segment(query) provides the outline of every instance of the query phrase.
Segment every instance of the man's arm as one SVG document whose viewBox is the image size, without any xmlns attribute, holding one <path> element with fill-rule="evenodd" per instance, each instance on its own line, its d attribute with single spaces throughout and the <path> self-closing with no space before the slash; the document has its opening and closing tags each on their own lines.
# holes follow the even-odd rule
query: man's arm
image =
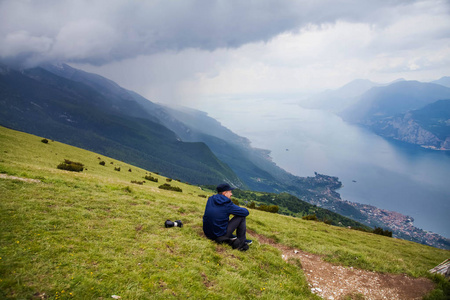
<svg viewBox="0 0 450 300">
<path fill-rule="evenodd" d="M 240 216 L 245 217 L 249 215 L 249 213 L 248 209 L 241 207 L 238 206 L 233 203 L 231 203 L 231 205 L 229 207 L 229 213 L 234 215 L 236 216 Z"/>
</svg>

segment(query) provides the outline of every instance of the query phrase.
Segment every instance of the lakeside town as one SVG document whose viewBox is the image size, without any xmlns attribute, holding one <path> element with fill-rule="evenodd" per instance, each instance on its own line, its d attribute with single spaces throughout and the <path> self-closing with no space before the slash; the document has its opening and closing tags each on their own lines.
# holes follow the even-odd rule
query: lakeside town
<svg viewBox="0 0 450 300">
<path fill-rule="evenodd" d="M 310 203 L 335 212 L 367 225 L 373 228 L 379 227 L 393 232 L 393 237 L 407 240 L 431 246 L 438 248 L 450 250 L 450 239 L 442 236 L 436 233 L 430 232 L 414 226 L 414 218 L 404 215 L 400 213 L 379 208 L 371 205 L 343 200 L 337 190 L 342 187 L 342 183 L 340 182 L 338 177 L 315 173 L 315 177 L 309 177 L 304 180 L 308 183 L 308 190 L 309 194 L 301 195 L 302 199 Z"/>
<path fill-rule="evenodd" d="M 426 231 L 414 226 L 414 218 L 396 212 L 378 208 L 370 205 L 345 201 L 343 201 L 359 210 L 362 214 L 366 216 L 367 218 L 365 223 L 373 227 L 381 227 L 389 230 L 393 232 L 393 237 L 399 238 L 416 242 L 419 241 L 420 243 L 443 249 L 450 249 L 450 240 L 436 233 Z"/>
</svg>

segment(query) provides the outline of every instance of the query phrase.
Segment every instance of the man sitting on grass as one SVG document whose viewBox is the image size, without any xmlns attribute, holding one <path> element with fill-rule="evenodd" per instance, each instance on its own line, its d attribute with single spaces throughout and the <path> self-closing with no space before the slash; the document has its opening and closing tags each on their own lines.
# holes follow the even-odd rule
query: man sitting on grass
<svg viewBox="0 0 450 300">
<path fill-rule="evenodd" d="M 246 218 L 249 214 L 249 211 L 245 208 L 240 207 L 231 201 L 232 191 L 234 188 L 227 184 L 219 184 L 216 189 L 218 194 L 209 197 L 205 208 L 205 212 L 203 218 L 203 230 L 206 236 L 210 239 L 220 243 L 226 242 L 234 248 L 243 251 L 248 250 L 248 246 L 252 241 L 246 239 Z M 229 219 L 230 215 L 234 215 L 232 219 Z M 236 229 L 236 236 L 232 234 Z"/>
</svg>

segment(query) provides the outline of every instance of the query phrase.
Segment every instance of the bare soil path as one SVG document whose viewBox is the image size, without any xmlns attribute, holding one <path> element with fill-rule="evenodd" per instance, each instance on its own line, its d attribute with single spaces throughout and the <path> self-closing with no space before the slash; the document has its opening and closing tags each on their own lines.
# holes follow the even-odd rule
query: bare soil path
<svg viewBox="0 0 450 300">
<path fill-rule="evenodd" d="M 390 299 L 406 300 L 417 299 L 421 299 L 434 288 L 434 284 L 431 280 L 424 278 L 413 278 L 405 275 L 387 274 L 379 273 L 336 265 L 322 260 L 321 256 L 294 249 L 277 243 L 268 238 L 253 232 L 248 232 L 252 235 L 257 237 L 261 244 L 268 244 L 281 250 L 283 259 L 289 262 L 290 258 L 299 259 L 312 292 L 325 299 L 362 299 L 367 300 Z"/>
<path fill-rule="evenodd" d="M 0 178 L 5 179 L 18 180 L 26 182 L 30 182 L 37 183 L 41 182 L 40 180 L 36 179 L 25 178 L 21 177 L 13 176 L 5 174 L 0 174 Z"/>
</svg>

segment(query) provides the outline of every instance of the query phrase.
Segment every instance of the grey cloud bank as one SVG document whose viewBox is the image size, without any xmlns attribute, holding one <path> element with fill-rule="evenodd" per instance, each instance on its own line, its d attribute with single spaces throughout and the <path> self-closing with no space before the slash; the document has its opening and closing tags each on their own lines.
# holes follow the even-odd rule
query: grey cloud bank
<svg viewBox="0 0 450 300">
<path fill-rule="evenodd" d="M 265 0 L 254 1 L 232 0 L 222 1 L 200 0 L 166 1 L 110 0 L 42 0 L 38 1 L 20 0 L 0 0 L 0 62 L 22 68 L 30 67 L 47 62 L 65 62 L 82 69 L 102 75 L 154 101 L 170 104 L 181 104 L 202 109 L 206 104 L 225 95 L 280 94 L 303 94 L 341 86 L 357 78 L 362 78 L 385 83 L 399 78 L 427 81 L 450 75 L 450 2 L 446 0 L 431 0 L 415 1 L 407 0 L 377 1 L 357 0 L 323 1 Z"/>
<path fill-rule="evenodd" d="M 365 22 L 381 25 L 388 23 L 402 10 L 422 9 L 413 1 L 242 1 L 238 0 L 224 1 L 195 0 L 177 1 L 146 1 L 108 0 L 92 1 L 50 0 L 38 1 L 4 0 L 0 2 L 0 58 L 6 62 L 28 66 L 47 61 L 63 61 L 101 65 L 120 60 L 172 50 L 176 51 L 191 48 L 211 51 L 220 48 L 236 48 L 248 43 L 269 40 L 283 32 L 295 31 L 308 24 L 320 24 L 344 20 L 352 22 Z M 448 10 L 448 5 L 441 1 L 439 7 Z"/>
</svg>

